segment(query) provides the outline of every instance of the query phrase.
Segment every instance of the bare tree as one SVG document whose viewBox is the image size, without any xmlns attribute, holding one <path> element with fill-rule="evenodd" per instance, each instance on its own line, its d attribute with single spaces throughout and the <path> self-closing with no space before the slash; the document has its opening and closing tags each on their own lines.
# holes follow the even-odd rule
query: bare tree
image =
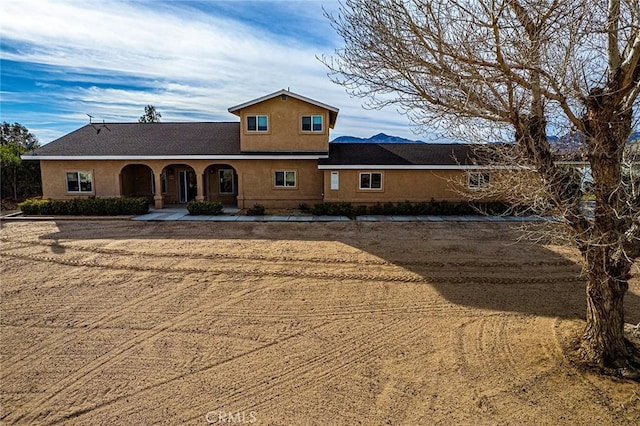
<svg viewBox="0 0 640 426">
<path fill-rule="evenodd" d="M 586 360 L 611 372 L 638 377 L 640 362 L 635 349 L 625 339 L 623 301 L 634 260 L 640 256 L 640 229 L 637 162 L 625 157 L 625 148 L 633 127 L 634 111 L 640 90 L 640 8 L 637 0 L 588 1 L 584 0 L 345 0 L 337 15 L 327 15 L 346 45 L 331 58 L 323 58 L 333 81 L 344 86 L 350 93 L 367 99 L 366 106 L 377 108 L 392 105 L 400 108 L 420 128 L 437 129 L 453 137 L 489 141 L 506 139 L 516 143 L 506 144 L 511 165 L 536 171 L 541 189 L 533 191 L 539 201 L 531 205 L 561 215 L 584 259 L 584 269 L 587 280 L 587 318 L 581 351 Z M 595 197 L 595 217 L 587 217 L 581 207 L 582 194 L 579 173 L 557 163 L 547 137 L 550 127 L 554 132 L 578 135 L 585 159 L 590 163 Z"/>
</svg>

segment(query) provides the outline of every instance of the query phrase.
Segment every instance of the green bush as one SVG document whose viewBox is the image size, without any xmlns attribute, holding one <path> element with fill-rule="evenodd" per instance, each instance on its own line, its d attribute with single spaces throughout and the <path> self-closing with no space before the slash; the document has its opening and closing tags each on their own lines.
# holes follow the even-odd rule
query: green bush
<svg viewBox="0 0 640 426">
<path fill-rule="evenodd" d="M 406 201 L 395 204 L 391 202 L 377 203 L 368 207 L 361 205 L 354 208 L 351 203 L 345 202 L 325 203 L 317 204 L 311 209 L 311 213 L 315 215 L 340 216 L 346 216 L 351 218 L 368 214 L 373 215 L 474 215 L 479 214 L 500 215 L 509 212 L 509 206 L 502 202 L 459 202 L 437 201 L 433 199 L 427 202 L 423 202 L 413 203 Z"/>
<path fill-rule="evenodd" d="M 190 215 L 218 215 L 222 213 L 223 208 L 223 204 L 218 201 L 204 201 L 192 200 L 187 203 L 187 209 Z"/>
<path fill-rule="evenodd" d="M 379 202 L 377 202 L 377 203 L 369 207 L 369 214 L 374 215 L 383 215 L 384 213 L 382 204 Z"/>
<path fill-rule="evenodd" d="M 367 215 L 367 206 L 365 205 L 359 205 L 355 207 L 354 216 L 360 216 Z"/>
<path fill-rule="evenodd" d="M 252 216 L 261 216 L 265 214 L 265 208 L 263 205 L 259 204 L 254 204 L 253 208 L 249 208 L 247 211 L 247 215 Z"/>
<path fill-rule="evenodd" d="M 147 213 L 149 207 L 147 198 L 77 198 L 69 200 L 30 199 L 18 204 L 18 208 L 25 214 L 30 215 L 67 215 L 88 216 L 105 215 L 103 216 L 122 215 L 137 215 Z"/>
<path fill-rule="evenodd" d="M 25 214 L 30 215 L 34 215 L 41 214 L 42 207 L 52 201 L 50 200 L 29 199 L 22 202 L 17 205 L 18 209 L 22 211 Z"/>
<path fill-rule="evenodd" d="M 351 203 L 347 202 L 329 202 L 327 203 L 323 203 L 315 204 L 313 208 L 311 208 L 311 214 L 318 216 L 346 216 L 351 218 L 355 217 L 355 211 Z"/>
</svg>

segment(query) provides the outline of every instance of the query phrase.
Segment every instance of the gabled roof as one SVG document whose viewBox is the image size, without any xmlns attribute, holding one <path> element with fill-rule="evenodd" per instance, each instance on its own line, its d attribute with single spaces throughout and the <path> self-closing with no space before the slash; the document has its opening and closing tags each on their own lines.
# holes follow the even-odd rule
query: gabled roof
<svg viewBox="0 0 640 426">
<path fill-rule="evenodd" d="M 228 111 L 236 115 L 239 115 L 239 111 L 250 106 L 281 96 L 287 96 L 319 107 L 328 110 L 330 118 L 329 122 L 330 128 L 334 128 L 339 109 L 337 108 L 320 102 L 283 89 L 278 91 L 261 97 L 229 108 Z"/>
<path fill-rule="evenodd" d="M 26 160 L 104 160 L 127 159 L 260 159 L 315 159 L 326 156 L 327 152 L 290 151 L 264 152 L 242 152 L 240 148 L 240 124 L 236 122 L 184 122 L 182 123 L 104 123 L 96 123 L 87 125 L 39 148 L 22 156 Z"/>
<path fill-rule="evenodd" d="M 187 123 L 111 123 L 87 125 L 37 149 L 32 156 L 26 155 L 35 159 L 42 157 L 120 157 L 198 155 L 229 155 L 240 154 L 240 128 L 238 122 L 191 122 Z"/>
<path fill-rule="evenodd" d="M 444 169 L 481 168 L 474 159 L 473 148 L 465 144 L 442 144 L 420 143 L 392 144 L 358 143 L 329 143 L 329 158 L 320 160 L 319 169 L 351 169 L 366 168 L 389 169 Z"/>
</svg>

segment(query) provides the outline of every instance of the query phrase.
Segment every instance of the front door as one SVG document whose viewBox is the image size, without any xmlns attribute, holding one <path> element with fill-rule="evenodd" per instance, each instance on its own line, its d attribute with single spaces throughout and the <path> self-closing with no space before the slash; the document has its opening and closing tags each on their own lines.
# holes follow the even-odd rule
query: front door
<svg viewBox="0 0 640 426">
<path fill-rule="evenodd" d="M 218 191 L 220 195 L 234 195 L 234 173 L 233 169 L 219 169 L 219 191 Z"/>
<path fill-rule="evenodd" d="M 178 185 L 179 199 L 180 203 L 186 203 L 196 198 L 197 194 L 197 187 L 196 176 L 193 171 L 182 170 L 178 172 Z"/>
<path fill-rule="evenodd" d="M 188 199 L 188 182 L 187 171 L 183 170 L 178 172 L 178 178 L 179 200 L 180 203 L 187 203 Z"/>
</svg>

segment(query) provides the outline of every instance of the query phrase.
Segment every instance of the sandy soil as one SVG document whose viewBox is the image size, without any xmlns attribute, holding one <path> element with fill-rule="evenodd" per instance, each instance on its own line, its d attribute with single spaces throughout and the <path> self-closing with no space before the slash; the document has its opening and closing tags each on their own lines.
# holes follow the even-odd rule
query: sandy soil
<svg viewBox="0 0 640 426">
<path fill-rule="evenodd" d="M 163 424 L 373 425 L 464 424 L 609 425 L 640 424 L 640 386 L 636 383 L 600 377 L 580 369 L 570 362 L 571 347 L 583 324 L 585 306 L 576 253 L 564 247 L 513 242 L 519 232 L 509 224 L 379 223 L 148 223 L 86 220 L 49 222 L 6 222 L 2 226 L 0 417 L 5 424 Z M 626 300 L 627 322 L 640 323 L 640 280 L 635 273 Z"/>
</svg>

